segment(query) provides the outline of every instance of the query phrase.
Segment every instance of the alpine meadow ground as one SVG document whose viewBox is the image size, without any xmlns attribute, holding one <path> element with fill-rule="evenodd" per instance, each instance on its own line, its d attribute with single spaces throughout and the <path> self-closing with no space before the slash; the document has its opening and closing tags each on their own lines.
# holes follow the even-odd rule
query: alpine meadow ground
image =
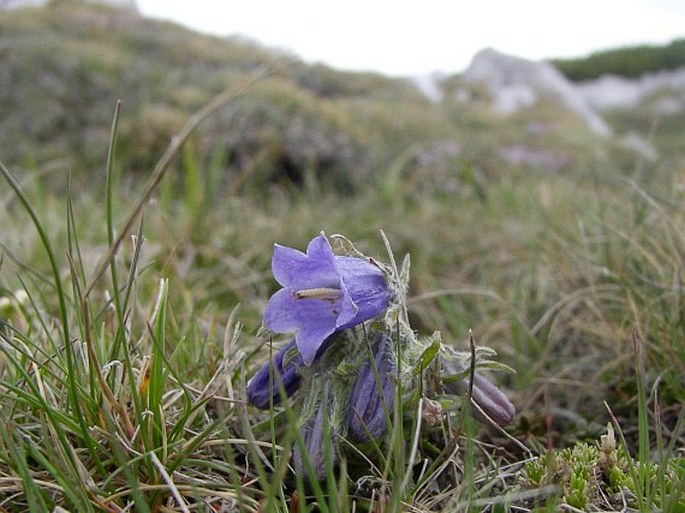
<svg viewBox="0 0 685 513">
<path fill-rule="evenodd" d="M 310 172 L 300 184 L 276 180 L 256 162 L 246 173 L 231 173 L 214 154 L 197 151 L 195 128 L 250 91 L 268 73 L 262 70 L 210 102 L 188 120 L 147 177 L 129 174 L 117 158 L 120 109 L 116 107 L 102 181 L 63 178 L 63 189 L 52 189 L 55 177 L 0 167 L 2 174 L 0 252 L 0 511 L 242 511 L 323 512 L 540 511 L 685 511 L 685 307 L 682 276 L 685 265 L 685 191 L 682 169 L 639 163 L 630 169 L 581 167 L 557 173 L 525 168 L 506 169 L 496 176 L 480 174 L 469 162 L 457 162 L 457 186 L 401 154 L 351 193 Z M 263 329 L 263 315 L 280 288 L 307 300 L 352 301 L 359 309 L 321 336 L 308 339 L 308 387 L 297 388 L 266 364 L 273 357 L 282 372 L 298 353 L 278 353 L 290 340 Z M 270 272 L 274 244 L 303 251 L 313 240 L 341 278 L 359 286 L 347 289 L 325 281 L 295 288 Z M 390 301 L 384 288 L 370 299 L 365 291 L 381 274 L 382 268 L 399 283 Z M 320 233 L 345 235 L 345 255 L 329 253 Z M 332 335 L 341 351 L 314 356 Z M 346 418 L 339 410 L 352 401 L 359 417 Z M 355 398 L 336 403 L 339 388 Z M 264 367 L 263 381 L 249 381 Z M 478 424 L 479 412 L 492 418 Z"/>
</svg>

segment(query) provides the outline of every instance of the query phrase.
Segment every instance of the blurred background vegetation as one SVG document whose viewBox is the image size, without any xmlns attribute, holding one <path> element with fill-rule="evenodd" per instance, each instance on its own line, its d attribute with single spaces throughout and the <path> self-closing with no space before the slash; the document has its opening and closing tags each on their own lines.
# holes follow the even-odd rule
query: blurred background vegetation
<svg viewBox="0 0 685 513">
<path fill-rule="evenodd" d="M 597 78 L 606 74 L 612 74 L 628 78 L 636 78 L 646 73 L 677 69 L 685 65 L 685 39 L 677 39 L 664 46 L 650 45 L 640 45 L 599 51 L 587 57 L 571 59 L 553 59 L 553 63 L 565 76 L 574 81 L 579 81 Z"/>
</svg>

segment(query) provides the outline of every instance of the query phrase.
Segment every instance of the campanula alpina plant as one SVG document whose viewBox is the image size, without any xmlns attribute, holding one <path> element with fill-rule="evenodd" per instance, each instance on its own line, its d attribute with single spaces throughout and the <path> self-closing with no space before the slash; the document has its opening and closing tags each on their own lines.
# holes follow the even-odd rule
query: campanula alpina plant
<svg viewBox="0 0 685 513">
<path fill-rule="evenodd" d="M 276 244 L 272 260 L 272 271 L 276 279 L 283 287 L 272 296 L 264 314 L 264 326 L 275 333 L 295 331 L 297 335 L 286 346 L 276 352 L 272 362 L 265 363 L 249 382 L 247 388 L 248 403 L 265 410 L 270 404 L 279 405 L 281 397 L 273 378 L 280 379 L 287 396 L 292 395 L 299 386 L 302 366 L 308 366 L 325 351 L 332 334 L 357 325 L 382 313 L 388 306 L 391 294 L 380 267 L 367 259 L 350 256 L 335 256 L 326 237 L 322 234 L 310 241 L 306 253 Z M 292 351 L 296 345 L 297 352 Z"/>
<path fill-rule="evenodd" d="M 513 419 L 515 409 L 504 394 L 474 368 L 481 367 L 509 369 L 492 360 L 495 351 L 480 347 L 471 352 L 461 352 L 443 343 L 438 332 L 429 337 L 418 337 L 409 324 L 406 301 L 409 273 L 409 258 L 398 270 L 388 246 L 391 265 L 386 265 L 362 254 L 343 236 L 332 236 L 335 248 L 322 232 L 309 243 L 306 253 L 276 244 L 272 261 L 272 271 L 281 288 L 270 298 L 264 314 L 264 327 L 273 334 L 287 333 L 295 335 L 261 367 L 247 385 L 247 402 L 262 409 L 280 405 L 284 397 L 297 396 L 293 406 L 301 408 L 296 422 L 299 434 L 293 448 L 293 466 L 298 476 L 312 475 L 320 481 L 341 455 L 341 442 L 383 444 L 392 431 L 392 419 L 414 423 L 411 412 L 401 413 L 422 397 L 431 407 L 433 422 L 426 424 L 429 428 L 451 413 L 448 405 L 456 401 L 440 402 L 443 395 L 462 396 L 470 392 L 483 421 L 489 419 L 503 426 Z M 429 372 L 437 375 L 439 386 L 424 386 L 424 377 Z M 474 387 L 468 387 L 471 374 L 474 378 Z"/>
</svg>

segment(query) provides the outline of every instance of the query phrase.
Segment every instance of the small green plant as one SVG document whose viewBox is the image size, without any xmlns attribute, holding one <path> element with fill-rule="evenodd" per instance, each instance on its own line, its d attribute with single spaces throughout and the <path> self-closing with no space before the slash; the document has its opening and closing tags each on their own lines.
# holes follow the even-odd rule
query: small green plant
<svg viewBox="0 0 685 513">
<path fill-rule="evenodd" d="M 524 488 L 533 489 L 548 485 L 556 485 L 559 490 L 559 496 L 562 503 L 580 510 L 615 508 L 622 501 L 631 508 L 637 508 L 646 498 L 640 496 L 641 490 L 635 475 L 645 475 L 653 490 L 661 490 L 652 496 L 653 505 L 665 511 L 680 512 L 685 508 L 685 492 L 682 488 L 684 476 L 681 458 L 668 459 L 665 470 L 655 463 L 647 462 L 643 464 L 633 459 L 627 452 L 624 446 L 618 443 L 612 425 L 608 424 L 606 433 L 595 443 L 578 442 L 571 447 L 553 451 L 547 455 L 533 459 L 524 465 L 522 475 Z M 659 478 L 663 481 L 656 489 Z M 669 509 L 663 508 L 668 503 Z"/>
</svg>

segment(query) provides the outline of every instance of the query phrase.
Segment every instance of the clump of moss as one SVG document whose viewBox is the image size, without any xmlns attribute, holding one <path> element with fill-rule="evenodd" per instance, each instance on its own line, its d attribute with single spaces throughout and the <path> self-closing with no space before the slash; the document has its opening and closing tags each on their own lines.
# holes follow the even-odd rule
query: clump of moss
<svg viewBox="0 0 685 513">
<path fill-rule="evenodd" d="M 617 441 L 610 423 L 605 434 L 593 443 L 579 442 L 571 447 L 551 452 L 528 462 L 523 468 L 522 484 L 525 489 L 534 489 L 552 485 L 558 488 L 557 498 L 561 503 L 580 510 L 613 508 L 623 504 L 632 507 L 651 502 L 655 506 L 661 509 L 666 501 L 677 511 L 685 511 L 685 495 L 682 485 L 685 478 L 685 460 L 677 458 L 670 459 L 666 468 L 661 472 L 657 464 L 650 462 L 642 463 L 635 461 Z"/>
</svg>

